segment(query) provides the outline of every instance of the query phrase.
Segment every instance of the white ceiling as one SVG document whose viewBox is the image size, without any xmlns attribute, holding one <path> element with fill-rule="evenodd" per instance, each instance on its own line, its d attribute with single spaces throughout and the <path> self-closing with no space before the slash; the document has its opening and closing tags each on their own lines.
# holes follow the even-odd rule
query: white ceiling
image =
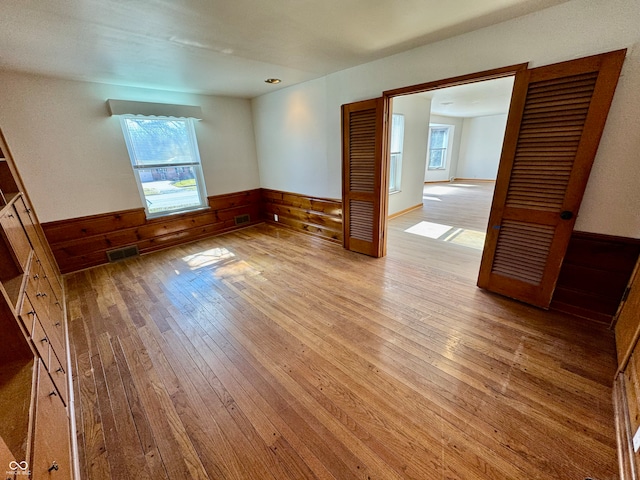
<svg viewBox="0 0 640 480">
<path fill-rule="evenodd" d="M 0 4 L 0 68 L 82 80 L 199 93 L 251 97 L 377 59 L 415 47 L 487 26 L 567 1 L 563 0 L 207 0 L 3 0 Z M 270 77 L 283 78 L 280 86 L 266 85 L 263 80 Z"/>
<path fill-rule="evenodd" d="M 513 85 L 514 77 L 508 77 L 444 88 L 428 92 L 417 94 L 431 99 L 431 114 L 455 117 L 473 117 L 503 114 L 508 113 Z"/>
</svg>

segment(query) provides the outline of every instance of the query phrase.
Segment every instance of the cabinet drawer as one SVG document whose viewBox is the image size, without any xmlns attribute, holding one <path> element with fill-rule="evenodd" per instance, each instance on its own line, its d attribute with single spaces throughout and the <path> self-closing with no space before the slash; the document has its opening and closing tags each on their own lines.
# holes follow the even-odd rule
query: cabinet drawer
<svg viewBox="0 0 640 480">
<path fill-rule="evenodd" d="M 23 301 L 22 306 L 20 310 L 19 316 L 25 327 L 28 332 L 29 336 L 32 336 L 34 323 L 36 318 L 36 314 L 34 308 L 29 299 L 27 295 L 23 295 Z"/>
<path fill-rule="evenodd" d="M 37 285 L 35 293 L 33 288 L 27 287 L 27 296 L 43 329 L 52 347 L 60 358 L 64 358 L 66 350 L 65 343 L 63 311 L 61 306 L 51 289 L 48 280 L 42 277 L 34 278 L 36 275 L 31 275 L 28 283 Z M 43 337 L 34 338 L 34 343 Z"/>
<path fill-rule="evenodd" d="M 39 316 L 42 325 L 49 338 L 51 346 L 55 351 L 59 358 L 64 358 L 66 354 L 64 328 L 64 321 L 61 308 L 55 304 L 51 304 L 47 316 Z"/>
<path fill-rule="evenodd" d="M 71 469 L 69 423 L 65 408 L 46 370 L 41 365 L 39 371 L 33 449 L 31 469 L 33 480 L 52 479 L 68 480 L 72 478 Z"/>
<path fill-rule="evenodd" d="M 52 379 L 64 404 L 67 405 L 67 375 L 64 360 L 60 360 L 52 350 L 50 353 L 50 367 L 49 372 Z"/>
<path fill-rule="evenodd" d="M 44 363 L 46 368 L 50 367 L 49 366 L 50 340 L 37 317 L 34 322 L 34 326 L 33 330 L 32 339 L 38 353 Z"/>
<path fill-rule="evenodd" d="M 40 268 L 42 273 L 41 278 L 47 282 L 46 285 L 42 286 L 43 290 L 46 290 L 49 296 L 52 303 L 58 302 L 61 303 L 62 301 L 62 290 L 59 282 L 57 277 L 52 272 L 52 267 L 46 261 L 42 261 L 38 260 L 40 264 Z"/>
<path fill-rule="evenodd" d="M 25 231 L 13 206 L 9 207 L 0 218 L 0 225 L 14 252 L 16 258 L 24 271 L 26 270 L 30 252 L 31 252 L 31 247 Z"/>
<path fill-rule="evenodd" d="M 40 267 L 35 260 L 31 264 L 26 286 L 26 292 L 34 306 L 36 305 L 38 289 L 39 280 L 40 276 Z"/>
<path fill-rule="evenodd" d="M 625 382 L 625 392 L 629 414 L 630 425 L 632 435 L 636 432 L 640 426 L 640 380 L 639 376 L 640 370 L 640 348 L 636 347 L 629 360 L 624 372 Z"/>
<path fill-rule="evenodd" d="M 616 417 L 618 440 L 618 452 L 621 463 L 621 479 L 628 480 L 636 480 L 637 476 L 633 472 L 640 472 L 640 451 L 634 452 L 633 439 L 640 426 L 640 344 L 637 344 L 627 362 L 624 370 L 614 385 L 614 405 L 616 409 Z"/>
<path fill-rule="evenodd" d="M 48 277 L 56 296 L 60 301 L 62 298 L 62 290 L 61 285 L 57 277 L 57 269 L 52 265 L 46 252 L 46 241 L 44 244 L 38 232 L 37 222 L 34 215 L 31 207 L 26 198 L 19 198 L 15 203 L 15 209 L 31 243 L 38 257 L 38 262 L 42 269 L 43 277 Z"/>
<path fill-rule="evenodd" d="M 64 331 L 65 331 L 63 310 L 60 304 L 56 301 L 52 301 L 49 310 L 49 324 L 50 326 L 48 332 L 53 339 L 55 340 L 52 345 L 55 348 L 59 358 L 64 358 L 66 351 L 65 336 Z"/>
</svg>

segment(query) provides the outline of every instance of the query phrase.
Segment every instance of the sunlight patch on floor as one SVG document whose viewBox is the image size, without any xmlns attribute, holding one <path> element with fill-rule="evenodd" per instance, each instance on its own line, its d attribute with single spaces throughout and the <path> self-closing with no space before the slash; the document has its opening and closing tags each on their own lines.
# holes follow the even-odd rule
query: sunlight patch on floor
<svg viewBox="0 0 640 480">
<path fill-rule="evenodd" d="M 456 193 L 455 189 L 450 186 L 431 186 L 425 189 L 429 194 L 434 195 L 443 195 L 454 194 Z"/>
<path fill-rule="evenodd" d="M 191 270 L 195 270 L 218 263 L 223 260 L 235 257 L 235 255 L 225 248 L 213 248 L 205 251 L 183 257 L 182 260 L 187 263 Z"/>
<path fill-rule="evenodd" d="M 423 221 L 422 221 L 417 224 L 405 230 L 405 232 L 414 234 L 433 239 L 438 239 L 445 234 L 450 231 L 453 227 L 446 225 Z"/>
<path fill-rule="evenodd" d="M 437 240 L 448 242 L 478 250 L 482 250 L 484 246 L 485 232 L 481 232 L 473 230 L 461 228 L 426 221 L 422 221 L 405 230 L 405 232 Z"/>
<path fill-rule="evenodd" d="M 486 233 L 472 230 L 460 229 L 462 231 L 449 240 L 452 243 L 472 248 L 479 250 L 483 250 L 484 246 L 485 239 Z"/>
</svg>

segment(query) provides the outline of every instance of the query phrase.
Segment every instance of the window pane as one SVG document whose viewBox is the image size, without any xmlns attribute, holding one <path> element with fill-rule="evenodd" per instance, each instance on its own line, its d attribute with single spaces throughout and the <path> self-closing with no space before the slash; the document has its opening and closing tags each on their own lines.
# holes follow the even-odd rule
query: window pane
<svg viewBox="0 0 640 480">
<path fill-rule="evenodd" d="M 389 187 L 389 191 L 394 192 L 400 190 L 400 178 L 401 158 L 401 154 L 391 154 L 390 159 L 390 168 Z"/>
<path fill-rule="evenodd" d="M 390 144 L 390 153 L 401 153 L 403 148 L 404 128 L 404 116 L 401 114 L 393 114 L 392 117 L 391 135 Z"/>
<path fill-rule="evenodd" d="M 153 214 L 202 206 L 197 186 L 197 175 L 194 167 L 160 167 L 158 168 L 140 168 L 136 169 L 138 173 L 149 213 Z"/>
<path fill-rule="evenodd" d="M 129 133 L 132 150 L 132 162 L 136 165 L 145 165 L 169 163 L 190 163 L 198 160 L 193 159 L 187 122 L 183 120 L 176 119 L 172 120 L 161 119 L 124 118 Z"/>
<path fill-rule="evenodd" d="M 445 149 L 431 149 L 430 151 L 429 168 L 434 169 L 444 168 L 444 161 Z"/>
<path fill-rule="evenodd" d="M 431 131 L 431 148 L 435 149 L 438 148 L 446 148 L 448 141 L 448 128 L 432 128 Z"/>
</svg>

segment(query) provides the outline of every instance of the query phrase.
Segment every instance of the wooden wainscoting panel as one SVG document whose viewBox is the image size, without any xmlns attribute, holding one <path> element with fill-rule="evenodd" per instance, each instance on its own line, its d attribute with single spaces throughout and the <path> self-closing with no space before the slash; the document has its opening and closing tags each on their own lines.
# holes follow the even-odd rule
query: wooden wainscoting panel
<svg viewBox="0 0 640 480">
<path fill-rule="evenodd" d="M 573 231 L 551 304 L 551 308 L 594 320 L 610 323 L 617 310 L 640 253 L 640 240 L 636 239 Z"/>
<path fill-rule="evenodd" d="M 95 236 L 142 225 L 145 221 L 145 213 L 143 208 L 139 208 L 115 212 L 100 214 L 51 222 L 43 224 L 48 241 L 52 245 L 67 241 Z"/>
<path fill-rule="evenodd" d="M 42 225 L 62 273 L 67 273 L 103 264 L 108 262 L 105 252 L 127 246 L 136 245 L 141 253 L 148 253 L 156 250 L 189 242 L 261 222 L 260 189 L 208 197 L 209 208 L 193 212 L 178 214 L 152 219 L 146 219 L 144 209 L 135 209 L 51 222 Z M 236 225 L 236 217 L 249 215 L 246 223 Z"/>
<path fill-rule="evenodd" d="M 343 236 L 342 223 L 342 202 L 339 200 L 313 197 L 287 192 L 266 189 L 262 189 L 263 218 L 269 222 L 276 223 L 338 243 L 342 243 Z M 277 223 L 274 215 L 278 216 Z"/>
</svg>

